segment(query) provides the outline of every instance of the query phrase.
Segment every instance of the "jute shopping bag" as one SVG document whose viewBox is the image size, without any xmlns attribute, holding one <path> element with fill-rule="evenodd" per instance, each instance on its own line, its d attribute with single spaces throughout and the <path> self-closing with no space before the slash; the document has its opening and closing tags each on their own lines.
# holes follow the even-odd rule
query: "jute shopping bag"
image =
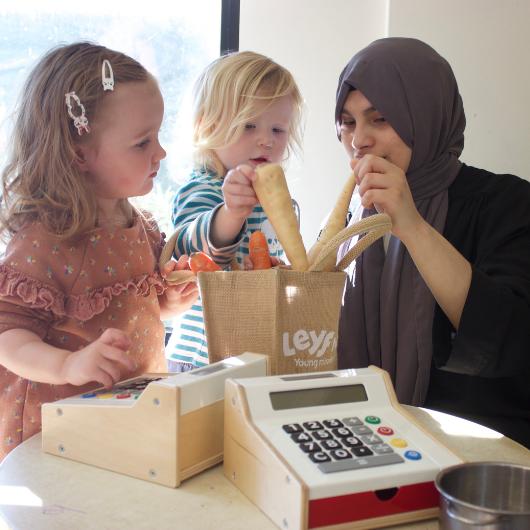
<svg viewBox="0 0 530 530">
<path fill-rule="evenodd" d="M 370 244 L 390 229 L 390 221 L 387 215 L 381 214 L 361 221 L 343 230 L 324 247 L 311 273 L 278 268 L 254 271 L 198 272 L 198 281 L 203 305 L 204 317 L 210 362 L 215 362 L 247 351 L 269 355 L 271 374 L 287 374 L 333 370 L 337 368 L 337 340 L 339 316 L 346 277 L 346 273 L 341 270 L 322 272 L 318 270 L 318 265 L 331 253 L 336 254 L 341 243 L 357 234 L 366 233 L 338 265 L 338 269 L 344 269 Z"/>
</svg>

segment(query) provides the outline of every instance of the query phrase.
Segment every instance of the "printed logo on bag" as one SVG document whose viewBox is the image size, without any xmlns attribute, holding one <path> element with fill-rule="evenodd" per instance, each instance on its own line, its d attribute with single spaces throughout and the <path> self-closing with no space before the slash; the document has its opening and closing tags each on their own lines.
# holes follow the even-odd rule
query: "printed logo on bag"
<svg viewBox="0 0 530 530">
<path fill-rule="evenodd" d="M 335 351 L 337 340 L 335 331 L 322 330 L 318 332 L 314 330 L 308 331 L 301 329 L 291 335 L 290 332 L 284 332 L 282 336 L 283 353 L 285 357 L 290 357 L 308 351 L 306 352 L 315 358 L 311 359 L 303 359 L 295 358 L 293 360 L 297 367 L 301 366 L 314 368 L 326 365 L 333 362 L 333 357 L 329 358 L 320 358 L 328 351 Z"/>
</svg>

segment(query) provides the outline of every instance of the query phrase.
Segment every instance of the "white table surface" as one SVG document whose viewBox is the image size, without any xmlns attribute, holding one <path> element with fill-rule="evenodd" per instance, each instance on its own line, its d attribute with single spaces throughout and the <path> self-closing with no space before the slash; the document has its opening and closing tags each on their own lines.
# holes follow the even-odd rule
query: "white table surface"
<svg viewBox="0 0 530 530">
<path fill-rule="evenodd" d="M 221 464 L 183 482 L 179 488 L 173 489 L 47 454 L 41 451 L 41 434 L 27 440 L 8 455 L 0 466 L 0 530 L 118 530 L 275 530 L 275 525 L 223 476 Z M 467 461 L 502 461 L 530 465 L 530 451 L 500 434 L 465 420 L 437 412 L 411 407 L 406 407 L 423 425 Z M 438 530 L 438 523 L 435 519 L 392 527 L 396 529 Z"/>
</svg>

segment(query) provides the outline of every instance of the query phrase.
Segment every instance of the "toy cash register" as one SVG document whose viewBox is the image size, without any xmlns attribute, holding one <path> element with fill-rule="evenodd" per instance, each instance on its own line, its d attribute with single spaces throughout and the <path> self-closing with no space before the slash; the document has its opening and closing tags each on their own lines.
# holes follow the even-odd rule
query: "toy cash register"
<svg viewBox="0 0 530 530">
<path fill-rule="evenodd" d="M 109 390 L 103 389 L 42 405 L 42 433 L 43 451 L 171 487 L 177 487 L 181 481 L 223 460 L 223 418 L 224 384 L 227 377 L 263 376 L 267 374 L 267 356 L 249 353 L 245 353 L 189 372 L 176 374 L 148 374 L 122 382 Z"/>
<path fill-rule="evenodd" d="M 284 530 L 328 527 L 371 528 L 437 516 L 439 498 L 434 485 L 434 478 L 442 468 L 462 462 L 459 458 L 415 423 L 413 417 L 398 404 L 388 373 L 372 366 L 367 368 L 287 376 L 277 376 L 227 380 L 225 396 L 225 444 L 224 471 L 227 478 L 243 491 L 276 525 Z"/>
</svg>

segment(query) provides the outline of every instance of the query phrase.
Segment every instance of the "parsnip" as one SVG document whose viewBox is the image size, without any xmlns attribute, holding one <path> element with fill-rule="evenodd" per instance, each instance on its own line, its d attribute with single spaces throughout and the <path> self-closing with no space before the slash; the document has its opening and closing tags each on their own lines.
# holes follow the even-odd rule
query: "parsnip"
<svg viewBox="0 0 530 530">
<path fill-rule="evenodd" d="M 311 248 L 308 253 L 308 259 L 311 266 L 314 263 L 325 244 L 344 228 L 349 205 L 355 188 L 356 182 L 353 171 L 347 180 L 325 225 L 320 234 L 318 239 Z M 331 254 L 320 268 L 322 271 L 334 271 L 336 263 L 336 256 Z"/>
<path fill-rule="evenodd" d="M 195 273 L 190 270 L 176 270 L 169 273 L 166 278 L 166 282 L 171 285 L 177 285 L 189 282 L 196 282 L 197 280 Z M 173 254 L 178 236 L 178 232 L 177 230 L 165 244 L 162 250 L 159 260 L 159 269 L 162 270 L 165 264 L 172 259 Z"/>
<path fill-rule="evenodd" d="M 282 168 L 276 164 L 265 164 L 257 167 L 256 172 L 257 177 L 253 184 L 254 189 L 261 205 L 271 223 L 293 269 L 299 271 L 307 271 L 309 264 L 305 248 L 298 226 L 298 222 Z"/>
</svg>

